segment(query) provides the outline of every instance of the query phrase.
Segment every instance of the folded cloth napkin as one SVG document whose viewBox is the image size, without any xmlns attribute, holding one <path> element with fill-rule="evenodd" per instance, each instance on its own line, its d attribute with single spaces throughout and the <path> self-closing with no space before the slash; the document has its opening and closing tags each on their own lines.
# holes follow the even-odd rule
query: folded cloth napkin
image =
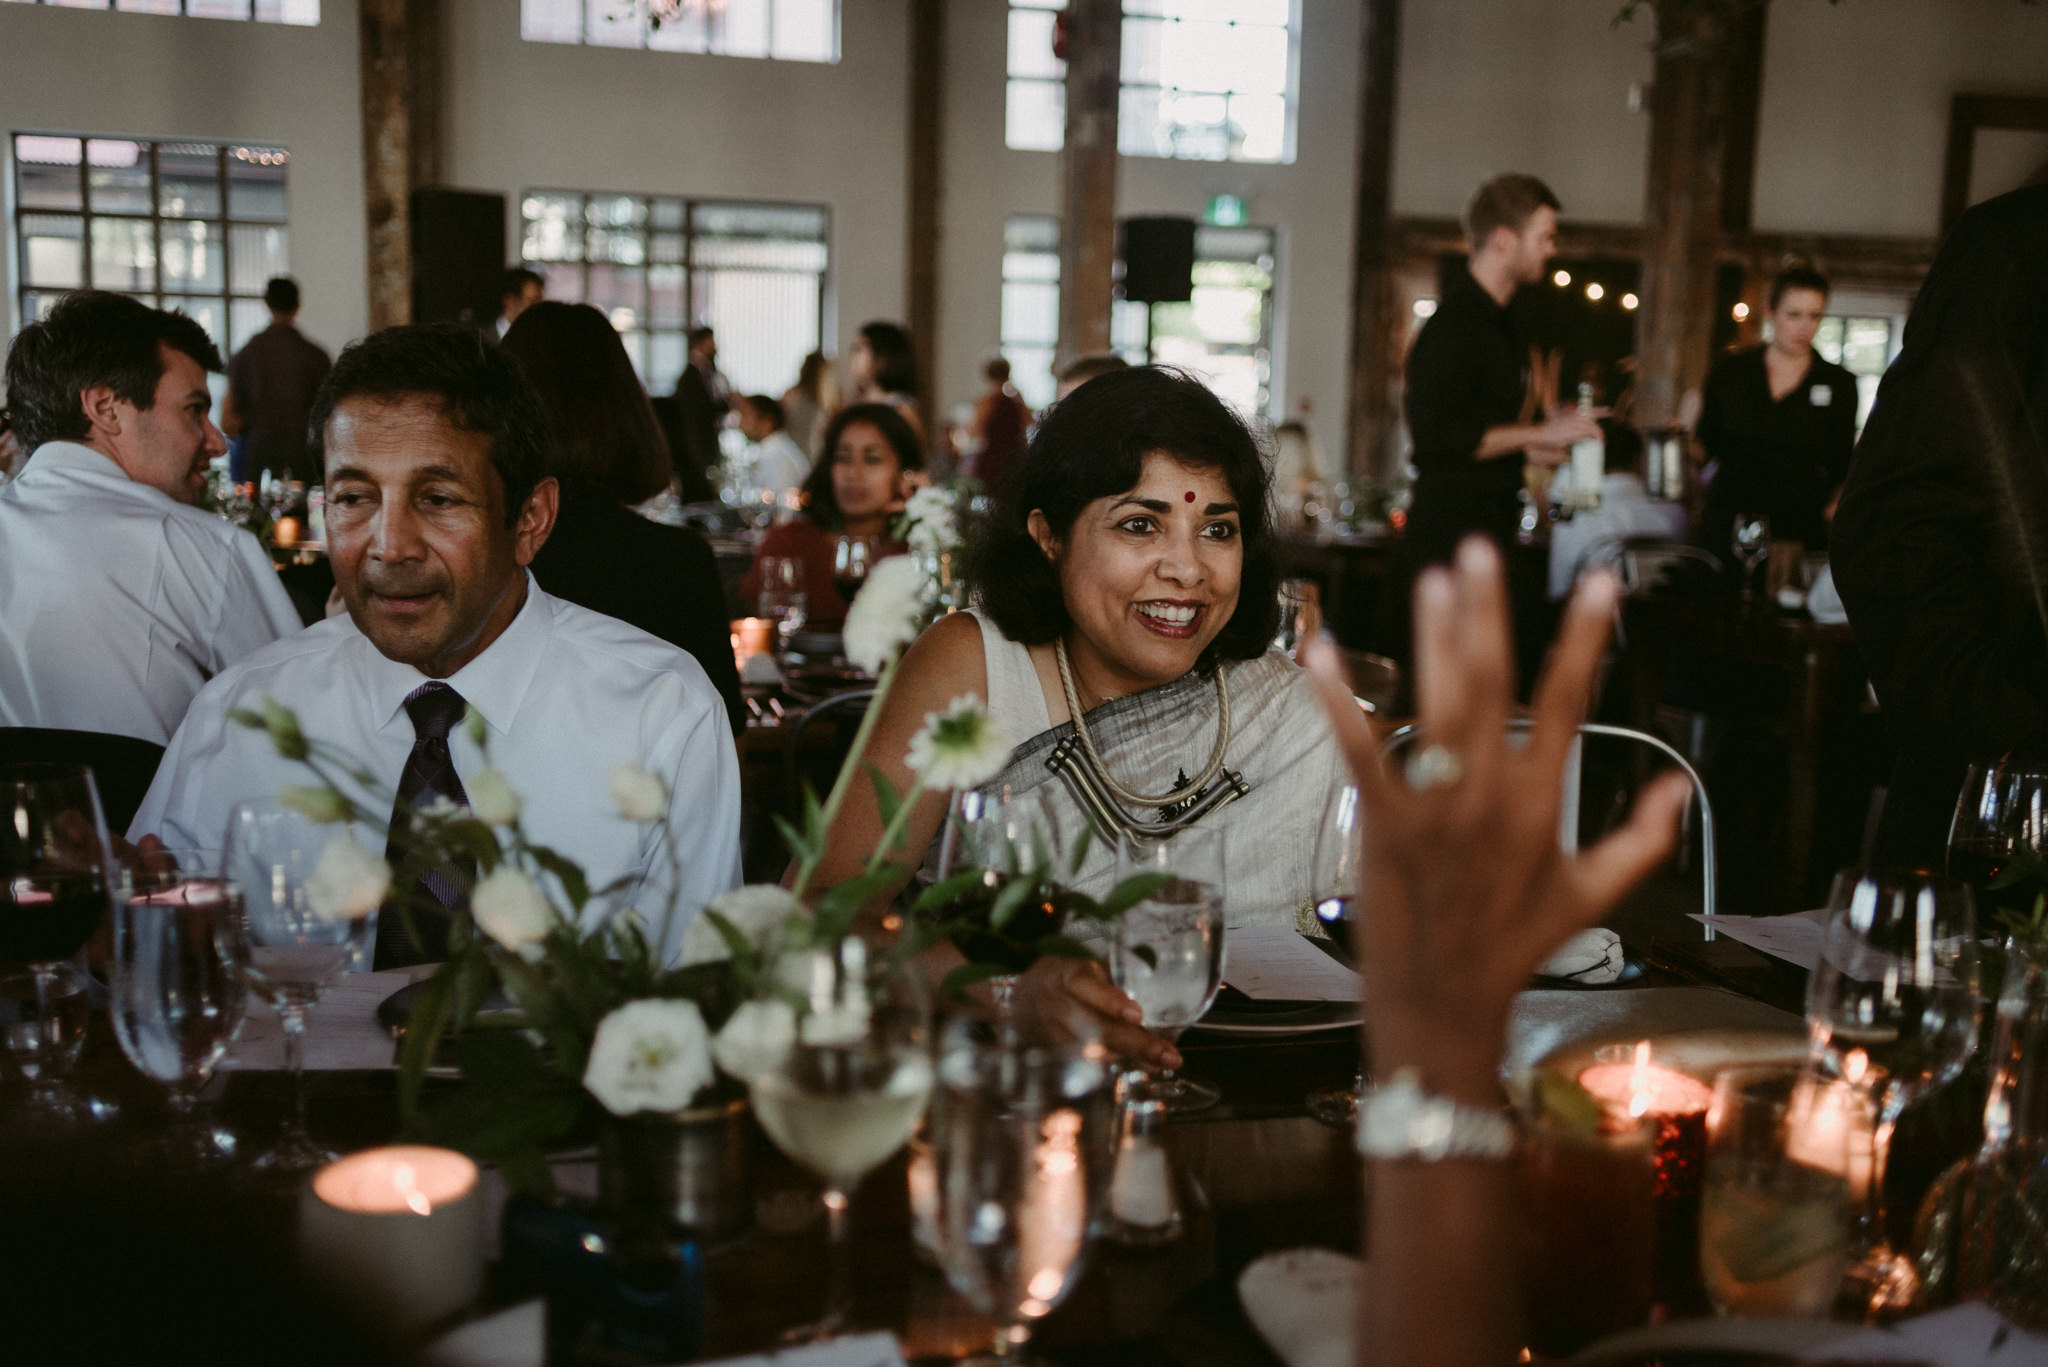
<svg viewBox="0 0 2048 1367">
<path fill-rule="evenodd" d="M 1626 965 L 1619 935 L 1605 928 L 1593 928 L 1576 934 L 1538 968 L 1538 975 L 1595 984 L 1613 982 L 1619 977 Z"/>
<path fill-rule="evenodd" d="M 1831 566 L 1824 566 L 1818 572 L 1807 594 L 1806 609 L 1816 622 L 1824 624 L 1842 624 L 1848 621 L 1847 613 L 1833 579 Z"/>
<path fill-rule="evenodd" d="M 1248 1265 L 1238 1278 L 1238 1297 L 1253 1326 L 1288 1367 L 1351 1367 L 1354 1357 L 1354 1320 L 1359 1292 L 1360 1261 L 1325 1248 L 1310 1247 L 1282 1251 L 1261 1258 Z"/>
</svg>

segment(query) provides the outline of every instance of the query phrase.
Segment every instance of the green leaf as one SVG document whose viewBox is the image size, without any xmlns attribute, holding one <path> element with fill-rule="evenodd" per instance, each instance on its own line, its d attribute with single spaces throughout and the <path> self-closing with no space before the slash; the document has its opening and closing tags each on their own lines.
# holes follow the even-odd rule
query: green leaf
<svg viewBox="0 0 2048 1367">
<path fill-rule="evenodd" d="M 1095 835 L 1094 827 L 1092 821 L 1082 821 L 1080 832 L 1074 843 L 1073 850 L 1070 856 L 1068 872 L 1070 877 L 1077 877 L 1090 851 Z"/>
<path fill-rule="evenodd" d="M 447 1024 L 449 999 L 454 988 L 455 964 L 447 963 L 442 966 L 425 985 L 414 1005 L 398 1050 L 398 1091 L 401 1116 L 409 1123 L 417 1115 L 419 1099 L 426 1074 Z"/>
<path fill-rule="evenodd" d="M 1103 919 L 1114 919 L 1139 903 L 1151 897 L 1175 880 L 1175 875 L 1168 873 L 1148 873 L 1136 875 L 1121 882 L 1099 903 L 1098 916 Z"/>
<path fill-rule="evenodd" d="M 988 924 L 992 929 L 1000 929 L 1009 922 L 1034 894 L 1036 887 L 1034 880 L 1018 876 L 1006 883 L 996 897 L 989 911 Z"/>
<path fill-rule="evenodd" d="M 799 864 L 810 864 L 821 854 L 821 850 L 810 842 L 805 835 L 780 814 L 770 813 L 773 821 L 790 852 L 791 858 Z"/>
<path fill-rule="evenodd" d="M 1130 948 L 1131 954 L 1145 964 L 1148 968 L 1156 970 L 1158 963 L 1158 956 L 1156 951 L 1153 947 L 1146 945 L 1135 945 Z"/>
<path fill-rule="evenodd" d="M 1010 970 L 1003 965 L 990 963 L 969 963 L 958 966 L 946 974 L 940 984 L 940 991 L 947 995 L 957 997 L 963 994 L 965 988 L 979 982 L 1008 974 Z"/>
<path fill-rule="evenodd" d="M 526 848 L 537 864 L 560 881 L 566 895 L 575 911 L 580 914 L 590 899 L 588 881 L 582 869 L 574 861 L 547 847 L 529 844 Z"/>
<path fill-rule="evenodd" d="M 862 766 L 874 787 L 880 817 L 885 830 L 894 824 L 902 803 L 901 793 L 876 764 L 868 760 Z"/>
<path fill-rule="evenodd" d="M 984 871 L 976 866 L 955 873 L 929 887 L 915 899 L 910 908 L 915 912 L 928 912 L 941 910 L 982 884 Z"/>
<path fill-rule="evenodd" d="M 455 1022 L 458 1031 L 467 1030 L 473 1025 L 477 1013 L 495 982 L 495 975 L 486 949 L 480 944 L 473 944 L 451 958 L 457 967 L 455 987 Z"/>
<path fill-rule="evenodd" d="M 1063 934 L 1049 933 L 1038 938 L 1031 946 L 1041 955 L 1053 957 L 1086 961 L 1100 961 L 1100 956 L 1083 943 Z M 1139 946 L 1139 951 L 1148 950 L 1148 947 Z M 1156 956 L 1155 961 L 1151 966 L 1156 967 Z"/>
</svg>

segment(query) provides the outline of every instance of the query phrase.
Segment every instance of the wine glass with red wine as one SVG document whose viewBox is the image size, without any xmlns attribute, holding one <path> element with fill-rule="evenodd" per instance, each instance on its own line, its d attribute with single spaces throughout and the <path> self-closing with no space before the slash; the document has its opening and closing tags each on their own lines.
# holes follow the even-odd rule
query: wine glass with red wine
<svg viewBox="0 0 2048 1367">
<path fill-rule="evenodd" d="M 71 963 L 107 917 L 118 873 L 91 769 L 77 764 L 23 764 L 0 767 L 0 809 L 12 818 L 0 826 L 0 959 L 26 966 L 20 992 L 9 991 L 12 1018 L 5 1025 L 8 1055 L 36 1090 L 38 1104 L 49 1111 L 83 1119 L 91 1109 L 65 1094 L 61 1082 L 78 1056 L 85 1032 L 85 979 Z"/>
<path fill-rule="evenodd" d="M 833 582 L 842 597 L 849 605 L 861 589 L 875 561 L 880 558 L 880 541 L 876 537 L 841 534 L 835 540 Z"/>
<path fill-rule="evenodd" d="M 1351 928 L 1361 890 L 1361 835 L 1359 790 L 1354 786 L 1341 783 L 1333 787 L 1326 801 L 1313 858 L 1311 891 L 1315 915 L 1331 938 L 1350 949 Z M 1351 1086 L 1319 1089 L 1308 1094 L 1306 1103 L 1313 1116 L 1344 1128 L 1354 1124 L 1358 1099 L 1365 1083 L 1362 1067 Z"/>
<path fill-rule="evenodd" d="M 2011 920 L 2030 920 L 2037 900 L 2048 891 L 2048 773 L 2002 764 L 1971 764 L 1958 799 L 1947 843 L 1946 858 L 1948 875 L 1972 886 L 1980 920 L 1996 934 L 2009 930 Z"/>
</svg>

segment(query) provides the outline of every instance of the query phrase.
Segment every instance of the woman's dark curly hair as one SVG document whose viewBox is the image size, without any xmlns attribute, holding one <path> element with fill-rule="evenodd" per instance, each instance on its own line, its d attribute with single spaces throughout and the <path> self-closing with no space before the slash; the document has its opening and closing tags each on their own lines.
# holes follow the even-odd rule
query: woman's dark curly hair
<svg viewBox="0 0 2048 1367">
<path fill-rule="evenodd" d="M 859 422 L 875 427 L 898 458 L 900 471 L 922 469 L 923 461 L 917 437 L 903 416 L 892 406 L 881 402 L 850 405 L 835 415 L 825 431 L 818 458 L 801 491 L 804 515 L 828 530 L 837 530 L 843 521 L 832 480 L 832 469 L 838 442 L 847 428 Z"/>
<path fill-rule="evenodd" d="M 1255 659 L 1267 650 L 1278 631 L 1280 571 L 1270 501 L 1270 474 L 1253 435 L 1242 420 L 1197 379 L 1178 369 L 1150 366 L 1106 373 L 1083 385 L 1047 411 L 1026 454 L 970 545 L 968 577 L 980 603 L 1007 636 L 1028 645 L 1051 642 L 1072 623 L 1055 568 L 1030 534 L 1028 517 L 1041 510 L 1055 536 L 1064 542 L 1085 505 L 1135 488 L 1146 455 L 1157 450 L 1195 467 L 1221 470 L 1239 507 L 1243 562 L 1237 606 L 1204 657 Z"/>
</svg>

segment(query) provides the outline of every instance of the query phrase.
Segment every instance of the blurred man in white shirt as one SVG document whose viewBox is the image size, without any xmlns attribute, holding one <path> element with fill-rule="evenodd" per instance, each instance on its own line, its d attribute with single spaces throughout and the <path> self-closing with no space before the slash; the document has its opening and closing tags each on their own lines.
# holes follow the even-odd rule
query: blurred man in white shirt
<svg viewBox="0 0 2048 1367">
<path fill-rule="evenodd" d="M 1618 568 L 1625 543 L 1636 538 L 1685 541 L 1689 534 L 1689 520 L 1682 504 L 1649 497 L 1639 475 L 1644 447 L 1641 435 L 1623 424 L 1604 424 L 1607 467 L 1601 486 L 1599 507 L 1577 511 L 1570 519 L 1556 523 L 1551 529 L 1548 595 L 1553 601 L 1567 598 L 1580 575 L 1594 568 Z"/>
<path fill-rule="evenodd" d="M 485 760 L 461 719 L 472 708 L 486 727 L 490 763 L 524 799 L 521 821 L 528 838 L 581 862 L 594 888 L 623 879 L 631 886 L 622 899 L 589 910 L 594 919 L 630 903 L 656 928 L 673 893 L 668 953 L 704 902 L 739 882 L 738 765 L 721 698 L 691 655 L 646 633 L 543 592 L 526 569 L 554 526 L 559 490 L 546 471 L 548 432 L 539 402 L 507 355 L 453 324 L 390 328 L 345 349 L 312 409 L 313 452 L 325 470 L 330 554 L 346 612 L 251 657 L 205 689 L 172 743 L 130 831 L 177 845 L 217 841 L 234 804 L 310 781 L 304 768 L 277 755 L 267 735 L 233 723 L 231 710 L 258 708 L 267 696 L 295 711 L 306 734 L 346 755 L 376 783 L 349 792 L 362 806 L 395 813 L 394 793 L 415 809 L 440 798 L 467 806 L 463 776 L 475 777 Z M 669 790 L 666 828 L 623 818 L 609 791 L 613 768 L 628 761 L 646 766 Z M 379 920 L 377 961 L 382 967 L 442 957 L 429 926 L 415 943 L 389 911 Z M 421 881 L 451 911 L 467 902 L 466 876 L 436 871 Z M 406 837 L 395 822 L 390 855 Z"/>
<path fill-rule="evenodd" d="M 300 629 L 300 621 L 266 554 L 253 536 L 196 506 L 213 458 L 225 453 L 225 439 L 211 420 L 207 373 L 221 371 L 220 354 L 199 324 L 181 312 L 156 310 L 125 296 L 87 290 L 66 296 L 46 318 L 22 330 L 10 348 L 6 369 L 10 421 L 29 457 L 20 477 L 0 490 L 0 726 L 88 731 L 166 743 L 206 680 L 254 651 Z"/>
<path fill-rule="evenodd" d="M 785 429 L 784 413 L 779 401 L 765 394 L 742 396 L 737 406 L 739 428 L 752 445 L 756 481 L 762 487 L 781 491 L 800 488 L 811 473 L 812 463 L 804 451 Z"/>
</svg>

